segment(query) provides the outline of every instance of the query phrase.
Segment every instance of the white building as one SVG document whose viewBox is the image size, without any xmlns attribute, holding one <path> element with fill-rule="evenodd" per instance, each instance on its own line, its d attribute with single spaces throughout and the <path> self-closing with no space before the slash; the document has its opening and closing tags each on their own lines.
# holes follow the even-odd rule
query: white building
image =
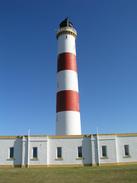
<svg viewBox="0 0 137 183">
<path fill-rule="evenodd" d="M 81 126 L 79 104 L 79 97 L 78 82 L 76 60 L 76 55 L 75 40 L 77 33 L 72 24 L 68 19 L 65 19 L 60 25 L 59 29 L 57 33 L 58 45 L 58 57 L 57 80 L 57 97 L 56 132 L 56 136 L 46 136 L 41 135 L 31 136 L 0 136 L 0 166 L 17 166 L 21 167 L 42 166 L 57 166 L 61 165 L 68 166 L 98 165 L 109 164 L 137 163 L 137 134 L 101 134 L 81 135 Z"/>
<path fill-rule="evenodd" d="M 12 167 L 17 166 L 21 167 L 42 166 L 57 166 L 61 165 L 68 166 L 99 165 L 110 164 L 120 164 L 133 163 L 137 163 L 137 134 L 95 134 L 91 135 L 76 135 L 54 136 L 0 136 L 0 166 L 5 166 Z"/>
</svg>

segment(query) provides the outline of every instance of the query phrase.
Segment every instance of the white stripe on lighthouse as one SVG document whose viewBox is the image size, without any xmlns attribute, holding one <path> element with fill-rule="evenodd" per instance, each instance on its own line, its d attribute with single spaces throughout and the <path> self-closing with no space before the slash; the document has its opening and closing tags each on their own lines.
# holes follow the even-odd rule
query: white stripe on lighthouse
<svg viewBox="0 0 137 183">
<path fill-rule="evenodd" d="M 75 41 L 75 37 L 73 35 L 67 34 L 63 34 L 59 36 L 58 39 L 58 54 L 66 52 L 68 52 L 76 55 Z"/>
<path fill-rule="evenodd" d="M 78 81 L 77 72 L 70 70 L 64 70 L 57 73 L 57 93 L 58 91 L 67 90 L 73 90 L 78 92 Z"/>
</svg>

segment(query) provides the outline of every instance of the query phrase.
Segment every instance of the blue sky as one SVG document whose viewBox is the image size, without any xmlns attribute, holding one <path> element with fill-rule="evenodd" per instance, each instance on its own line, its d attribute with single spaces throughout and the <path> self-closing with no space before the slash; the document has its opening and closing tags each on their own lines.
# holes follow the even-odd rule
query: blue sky
<svg viewBox="0 0 137 183">
<path fill-rule="evenodd" d="M 31 129 L 31 134 L 55 134 L 55 120 L 56 114 L 55 110 L 56 100 L 56 71 L 57 43 L 55 35 L 57 29 L 60 22 L 67 16 L 70 18 L 78 32 L 77 43 L 77 59 L 79 75 L 80 105 L 81 110 L 82 132 L 85 134 L 96 133 L 96 127 L 102 133 L 114 133 L 137 132 L 137 0 L 84 0 L 71 0 L 67 1 L 63 0 L 57 1 L 50 0 L 29 1 L 31 0 L 18 1 L 2 0 L 0 3 L 0 135 L 21 135 L 26 134 L 28 129 Z"/>
</svg>

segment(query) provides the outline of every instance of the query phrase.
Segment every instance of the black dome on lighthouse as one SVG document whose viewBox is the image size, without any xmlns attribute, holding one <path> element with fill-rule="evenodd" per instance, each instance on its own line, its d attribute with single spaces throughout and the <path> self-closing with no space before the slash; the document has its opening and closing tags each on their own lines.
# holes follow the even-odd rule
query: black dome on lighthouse
<svg viewBox="0 0 137 183">
<path fill-rule="evenodd" d="M 73 27 L 73 25 L 71 21 L 70 22 L 69 18 L 67 18 L 63 20 L 60 24 L 60 28 L 67 27 Z"/>
</svg>

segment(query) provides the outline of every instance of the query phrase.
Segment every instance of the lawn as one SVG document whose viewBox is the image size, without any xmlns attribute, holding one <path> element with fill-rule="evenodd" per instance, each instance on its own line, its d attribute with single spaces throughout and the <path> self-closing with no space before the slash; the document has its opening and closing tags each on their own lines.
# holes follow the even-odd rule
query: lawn
<svg viewBox="0 0 137 183">
<path fill-rule="evenodd" d="M 0 183 L 137 183 L 137 165 L 131 165 L 129 166 L 124 166 L 104 167 L 76 167 L 74 168 L 70 167 L 60 168 L 62 167 L 54 168 L 32 168 L 26 169 L 28 168 L 22 168 L 0 169 Z"/>
</svg>

